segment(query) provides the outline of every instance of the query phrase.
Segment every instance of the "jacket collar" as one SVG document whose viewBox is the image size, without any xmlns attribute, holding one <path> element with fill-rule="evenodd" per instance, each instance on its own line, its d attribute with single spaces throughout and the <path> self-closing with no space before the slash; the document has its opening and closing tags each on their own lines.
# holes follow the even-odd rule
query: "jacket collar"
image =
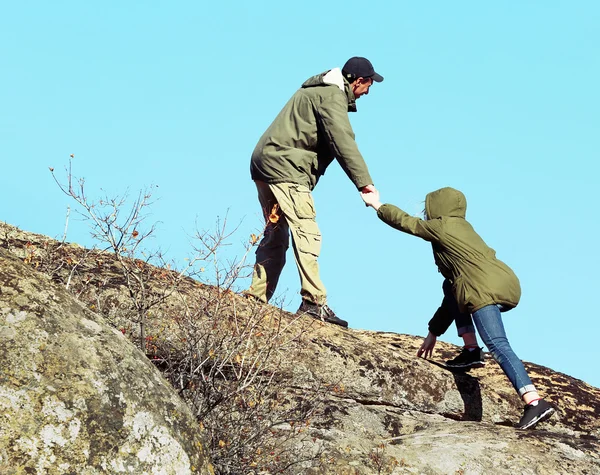
<svg viewBox="0 0 600 475">
<path fill-rule="evenodd" d="M 339 87 L 341 91 L 345 93 L 347 97 L 348 103 L 348 112 L 357 112 L 356 99 L 352 90 L 349 82 L 343 75 L 339 68 L 334 68 L 323 75 L 323 82 L 330 84 L 333 84 Z"/>
<path fill-rule="evenodd" d="M 348 81 L 342 74 L 340 68 L 333 68 L 333 69 L 312 77 L 305 81 L 302 87 L 313 87 L 325 84 L 338 87 L 342 92 L 346 94 L 348 105 L 348 112 L 357 112 L 356 99 Z"/>
</svg>

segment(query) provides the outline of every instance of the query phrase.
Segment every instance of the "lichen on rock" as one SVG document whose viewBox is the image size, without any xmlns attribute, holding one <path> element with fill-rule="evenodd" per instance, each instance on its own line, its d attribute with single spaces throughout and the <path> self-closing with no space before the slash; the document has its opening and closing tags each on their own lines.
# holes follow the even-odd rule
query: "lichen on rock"
<svg viewBox="0 0 600 475">
<path fill-rule="evenodd" d="M 71 297 L 67 292 L 4 251 L 0 251 L 0 350 L 2 361 L 0 368 L 0 473 L 68 474 L 75 473 L 97 474 L 114 473 L 181 474 L 208 473 L 212 470 L 203 451 L 200 430 L 189 409 L 144 355 L 119 332 L 106 325 L 103 320 Z"/>
</svg>

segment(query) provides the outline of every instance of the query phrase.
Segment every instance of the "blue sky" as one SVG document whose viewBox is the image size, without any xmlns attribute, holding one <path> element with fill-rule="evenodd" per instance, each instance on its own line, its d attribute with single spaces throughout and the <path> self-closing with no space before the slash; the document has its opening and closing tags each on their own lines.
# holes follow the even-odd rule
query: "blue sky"
<svg viewBox="0 0 600 475">
<path fill-rule="evenodd" d="M 85 177 L 88 196 L 99 198 L 102 190 L 111 195 L 157 185 L 150 221 L 160 222 L 152 244 L 180 264 L 190 252 L 189 238 L 196 228 L 211 229 L 219 217 L 238 229 L 223 252 L 224 260 L 242 256 L 244 242 L 262 226 L 255 188 L 249 176 L 249 158 L 255 143 L 289 97 L 307 77 L 343 64 L 351 55 L 367 56 L 386 80 L 358 101 L 358 113 L 350 115 L 357 141 L 383 199 L 413 214 L 421 211 L 426 193 L 443 186 L 457 187 L 467 195 L 469 220 L 502 260 L 511 265 L 521 280 L 523 295 L 520 306 L 503 317 L 509 338 L 520 358 L 542 364 L 600 387 L 597 296 L 600 285 L 597 220 L 600 132 L 600 4 L 592 1 L 453 2 L 261 1 L 250 2 L 132 1 L 5 2 L 0 11 L 1 77 L 0 154 L 2 158 L 0 219 L 29 231 L 61 237 L 68 200 L 53 183 L 48 167 L 61 171 L 72 152 L 75 175 Z M 332 308 L 353 327 L 425 336 L 428 321 L 441 301 L 441 282 L 428 243 L 386 227 L 363 202 L 335 161 L 314 192 L 323 245 L 320 266 Z M 292 312 L 300 304 L 298 276 L 291 255 L 277 292 Z M 91 246 L 87 225 L 70 217 L 68 240 Z M 459 344 L 452 328 L 442 339 Z"/>
</svg>

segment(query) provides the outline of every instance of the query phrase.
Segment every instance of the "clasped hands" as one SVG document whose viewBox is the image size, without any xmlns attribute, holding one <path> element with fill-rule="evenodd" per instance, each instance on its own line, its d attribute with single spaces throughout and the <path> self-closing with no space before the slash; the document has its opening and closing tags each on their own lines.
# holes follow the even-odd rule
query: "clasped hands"
<svg viewBox="0 0 600 475">
<path fill-rule="evenodd" d="M 376 211 L 381 206 L 380 197 L 379 191 L 375 187 L 373 184 L 362 187 L 360 191 L 361 197 L 367 207 L 368 206 L 373 207 Z"/>
</svg>

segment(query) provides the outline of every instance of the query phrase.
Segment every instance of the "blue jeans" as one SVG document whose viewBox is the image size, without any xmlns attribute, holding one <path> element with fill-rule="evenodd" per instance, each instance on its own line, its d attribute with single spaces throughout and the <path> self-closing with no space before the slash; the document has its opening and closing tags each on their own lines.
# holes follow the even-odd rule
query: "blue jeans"
<svg viewBox="0 0 600 475">
<path fill-rule="evenodd" d="M 481 338 L 493 357 L 497 361 L 517 392 L 521 397 L 526 393 L 536 390 L 529 377 L 522 362 L 516 355 L 512 349 L 506 335 L 501 316 L 501 307 L 497 305 L 488 305 L 478 310 L 472 314 L 460 312 L 457 302 L 451 291 L 451 284 L 447 280 L 443 286 L 445 296 L 449 298 L 453 304 L 451 310 L 460 336 L 468 332 L 475 332 L 474 323 Z"/>
</svg>

